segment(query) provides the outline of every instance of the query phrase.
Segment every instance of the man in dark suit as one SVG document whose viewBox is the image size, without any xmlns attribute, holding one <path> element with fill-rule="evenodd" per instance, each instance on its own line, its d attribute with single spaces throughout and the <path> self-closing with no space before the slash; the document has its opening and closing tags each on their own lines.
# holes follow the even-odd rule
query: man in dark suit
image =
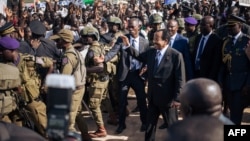
<svg viewBox="0 0 250 141">
<path fill-rule="evenodd" d="M 137 104 L 139 108 L 140 114 L 140 119 L 142 123 L 141 130 L 141 131 L 145 131 L 146 127 L 146 114 L 147 112 L 146 97 L 144 80 L 139 76 L 140 69 L 142 68 L 143 64 L 134 58 L 130 55 L 124 50 L 122 49 L 124 46 L 120 37 L 117 41 L 114 47 L 106 54 L 105 55 L 105 60 L 103 61 L 107 62 L 111 59 L 118 53 L 120 53 L 120 58 L 119 58 L 117 75 L 119 82 L 119 95 L 120 93 L 119 100 L 119 125 L 116 131 L 117 134 L 121 133 L 126 127 L 125 122 L 126 116 L 127 96 L 129 89 L 132 88 L 135 92 L 137 100 Z M 129 39 L 129 44 L 126 46 L 131 46 L 131 48 L 134 48 L 141 53 L 148 49 L 149 45 L 148 40 L 144 39 L 143 37 L 139 36 L 140 28 L 139 23 L 139 19 L 135 18 L 131 18 L 128 23 L 129 34 L 124 35 Z"/>
<path fill-rule="evenodd" d="M 194 47 L 194 53 L 190 56 L 192 56 L 192 61 L 194 65 L 194 76 L 195 78 L 202 77 L 208 78 L 213 80 L 216 81 L 218 80 L 218 76 L 219 68 L 221 64 L 222 56 L 221 52 L 222 46 L 222 40 L 214 33 L 213 32 L 214 22 L 214 18 L 210 16 L 206 16 L 201 20 L 200 27 L 200 32 L 201 32 L 196 39 Z"/>
<path fill-rule="evenodd" d="M 244 109 L 248 106 L 250 98 L 249 92 L 250 80 L 249 73 L 250 75 L 250 62 L 245 52 L 249 40 L 249 37 L 242 32 L 242 23 L 246 21 L 238 16 L 231 15 L 230 20 L 229 18 L 227 23 L 228 31 L 231 36 L 224 41 L 222 53 L 223 55 L 223 59 L 222 70 L 220 76 L 222 76 L 223 88 L 225 91 L 230 112 L 230 118 L 236 125 L 240 125 L 242 118 Z"/>
<path fill-rule="evenodd" d="M 177 33 L 178 29 L 179 26 L 177 21 L 175 20 L 169 20 L 167 26 L 168 31 L 171 37 L 169 41 L 169 46 L 173 48 L 182 53 L 185 64 L 186 78 L 188 80 L 192 79 L 193 78 L 193 74 L 190 55 L 189 50 L 189 43 L 188 38 L 185 37 Z"/>
<path fill-rule="evenodd" d="M 155 139 L 156 126 L 158 121 L 159 115 L 162 114 L 169 126 L 173 123 L 178 120 L 177 109 L 179 105 L 178 98 L 181 89 L 185 82 L 185 70 L 183 58 L 181 53 L 174 49 L 169 46 L 170 34 L 166 29 L 160 29 L 155 32 L 154 37 L 154 48 L 151 49 L 141 54 L 132 47 L 129 47 L 125 50 L 130 54 L 137 57 L 137 59 L 143 61 L 148 67 L 147 71 L 148 75 L 148 104 L 147 129 L 145 135 L 145 141 L 154 141 Z M 128 44 L 128 39 L 124 38 L 124 44 Z"/>
</svg>

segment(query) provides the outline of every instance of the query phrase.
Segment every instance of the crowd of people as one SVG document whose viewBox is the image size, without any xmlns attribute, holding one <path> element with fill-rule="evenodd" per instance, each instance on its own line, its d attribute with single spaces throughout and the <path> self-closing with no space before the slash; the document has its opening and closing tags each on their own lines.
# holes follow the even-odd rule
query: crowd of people
<svg viewBox="0 0 250 141">
<path fill-rule="evenodd" d="M 89 141 L 93 138 L 106 137 L 109 131 L 106 130 L 102 115 L 103 111 L 107 111 L 109 116 L 107 123 L 116 126 L 115 134 L 122 134 L 126 127 L 126 117 L 130 114 L 127 108 L 128 102 L 127 96 L 131 88 L 135 93 L 137 104 L 141 125 L 139 130 L 145 133 L 145 141 L 160 140 L 155 137 L 158 120 L 161 115 L 165 123 L 159 129 L 167 129 L 167 141 L 188 140 L 220 141 L 223 135 L 223 125 L 240 125 L 242 121 L 243 111 L 250 103 L 250 8 L 240 5 L 239 0 L 198 0 L 191 2 L 177 2 L 167 5 L 158 0 L 152 3 L 141 0 L 120 1 L 115 4 L 109 1 L 96 0 L 93 5 L 80 6 L 73 3 L 61 6 L 58 0 L 46 0 L 46 8 L 42 9 L 38 7 L 25 7 L 23 0 L 17 3 L 13 2 L 10 7 L 5 8 L 5 13 L 0 15 L 0 81 L 0 120 L 6 122 L 10 122 L 19 126 L 27 126 L 36 132 L 38 139 L 52 139 L 46 132 L 48 120 L 46 105 L 47 105 L 47 88 L 45 82 L 47 75 L 53 73 L 71 75 L 75 78 L 75 89 L 72 94 L 72 98 L 70 107 L 68 131 L 72 133 L 80 130 L 82 141 Z M 94 133 L 89 133 L 82 111 L 88 109 L 96 124 L 97 129 Z M 24 103 L 22 108 L 28 111 L 25 119 L 20 112 L 20 102 L 16 103 L 16 95 L 20 96 Z M 211 134 L 211 138 L 202 138 L 204 133 Z M 183 120 L 178 122 L 179 110 L 182 114 Z M 193 132 L 188 131 L 183 128 L 190 128 Z M 27 124 L 28 119 L 32 124 Z M 180 128 L 185 130 L 179 132 Z M 198 136 L 196 132 L 201 132 Z"/>
</svg>

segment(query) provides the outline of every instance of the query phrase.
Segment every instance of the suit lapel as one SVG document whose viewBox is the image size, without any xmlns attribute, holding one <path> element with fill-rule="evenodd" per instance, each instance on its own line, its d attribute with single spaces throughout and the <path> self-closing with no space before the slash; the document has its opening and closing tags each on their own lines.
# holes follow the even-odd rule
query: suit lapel
<svg viewBox="0 0 250 141">
<path fill-rule="evenodd" d="M 139 51 L 141 54 L 144 49 L 144 43 L 140 36 L 139 37 Z"/>
</svg>

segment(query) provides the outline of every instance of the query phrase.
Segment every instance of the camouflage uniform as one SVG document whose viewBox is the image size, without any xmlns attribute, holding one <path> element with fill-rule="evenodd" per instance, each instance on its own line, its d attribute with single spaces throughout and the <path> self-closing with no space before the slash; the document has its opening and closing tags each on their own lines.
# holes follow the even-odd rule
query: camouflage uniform
<svg viewBox="0 0 250 141">
<path fill-rule="evenodd" d="M 12 120 L 11 122 L 15 123 L 17 121 L 13 119 L 18 119 L 19 117 L 16 110 L 17 104 L 16 105 L 15 95 L 16 95 L 13 90 L 20 86 L 21 84 L 21 82 L 19 74 L 19 70 L 15 67 L 11 65 L 0 63 L 0 121 L 6 121 L 7 119 L 8 118 Z M 21 126 L 22 124 L 18 123 L 20 124 L 16 124 Z"/>
<path fill-rule="evenodd" d="M 98 30 L 92 27 L 85 27 L 83 30 L 82 35 L 85 36 L 95 36 L 96 40 L 92 42 L 88 51 L 87 55 L 85 59 L 87 70 L 87 80 L 90 85 L 88 88 L 90 101 L 89 99 L 89 107 L 93 114 L 94 119 L 98 128 L 96 132 L 92 134 L 89 135 L 92 137 L 104 137 L 107 135 L 103 120 L 101 108 L 101 104 L 103 99 L 106 99 L 106 97 L 108 89 L 109 77 L 108 72 L 104 71 L 107 66 L 102 63 L 100 64 L 96 64 L 93 57 L 97 57 L 101 55 L 104 55 L 105 53 L 103 46 L 98 42 L 99 38 L 99 35 Z M 100 70 L 91 70 L 96 67 L 98 67 L 102 69 Z"/>
<path fill-rule="evenodd" d="M 53 62 L 51 58 L 45 57 L 36 57 L 32 55 L 24 54 L 19 53 L 20 58 L 18 63 L 17 64 L 18 70 L 19 68 L 22 84 L 22 88 L 23 92 L 22 95 L 25 101 L 28 103 L 27 108 L 30 112 L 30 116 L 32 121 L 34 122 L 35 126 L 37 129 L 38 133 L 45 137 L 46 137 L 47 117 L 46 110 L 46 106 L 42 100 L 41 100 L 40 96 L 41 80 L 40 75 L 38 72 L 39 68 L 48 68 L 52 66 Z M 38 58 L 39 58 L 43 61 L 42 65 L 37 63 Z"/>
</svg>

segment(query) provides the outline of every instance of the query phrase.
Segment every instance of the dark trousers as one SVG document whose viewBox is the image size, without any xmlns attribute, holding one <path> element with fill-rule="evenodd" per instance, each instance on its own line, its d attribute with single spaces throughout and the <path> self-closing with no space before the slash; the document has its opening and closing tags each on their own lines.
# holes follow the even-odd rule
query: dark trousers
<svg viewBox="0 0 250 141">
<path fill-rule="evenodd" d="M 145 85 L 144 81 L 139 77 L 139 71 L 135 71 L 131 72 L 128 72 L 128 74 L 125 80 L 120 82 L 120 86 L 119 88 L 120 90 L 119 95 L 120 93 L 119 100 L 119 125 L 125 125 L 126 113 L 127 99 L 128 92 L 130 87 L 134 90 L 135 94 L 136 94 L 137 104 L 139 108 L 140 114 L 140 119 L 142 123 L 142 124 L 146 124 L 146 119 L 147 109 L 146 100 Z"/>
<path fill-rule="evenodd" d="M 145 134 L 145 141 L 155 141 L 156 128 L 158 121 L 159 115 L 162 114 L 163 118 L 167 118 L 163 120 L 166 121 L 168 125 L 170 125 L 174 123 L 174 122 L 178 120 L 177 109 L 175 108 L 161 107 L 154 105 L 156 104 L 149 103 L 148 107 L 147 120 L 147 128 Z"/>
<path fill-rule="evenodd" d="M 248 104 L 247 101 L 249 98 L 245 95 L 241 92 L 243 91 L 237 90 L 239 91 L 228 91 L 227 94 L 227 98 L 229 106 L 230 114 L 230 118 L 236 125 L 240 125 L 242 120 L 244 108 L 247 107 Z"/>
</svg>

